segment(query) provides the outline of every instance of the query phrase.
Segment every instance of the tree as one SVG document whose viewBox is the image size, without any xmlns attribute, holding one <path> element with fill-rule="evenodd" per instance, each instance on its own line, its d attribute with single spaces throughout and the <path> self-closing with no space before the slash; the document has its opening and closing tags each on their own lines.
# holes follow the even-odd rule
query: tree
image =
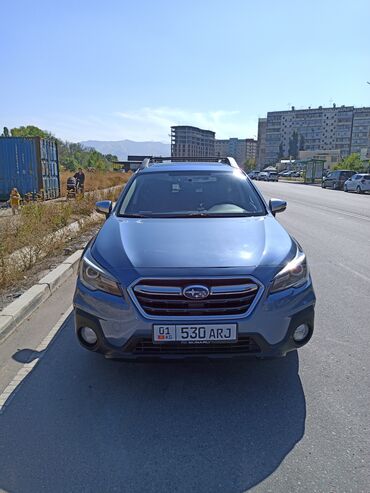
<svg viewBox="0 0 370 493">
<path fill-rule="evenodd" d="M 296 131 L 294 131 L 291 138 L 289 140 L 289 146 L 288 153 L 290 158 L 297 159 L 298 157 L 298 132 Z"/>
<path fill-rule="evenodd" d="M 304 150 L 305 140 L 303 135 L 301 133 L 299 141 L 299 148 L 300 152 L 302 150 Z"/>
<path fill-rule="evenodd" d="M 364 170 L 365 166 L 363 161 L 361 161 L 359 153 L 352 153 L 347 157 L 341 160 L 334 168 L 335 169 L 346 169 L 351 170 L 357 172 Z"/>
<path fill-rule="evenodd" d="M 4 126 L 3 129 L 3 134 L 2 132 L 1 137 L 9 137 L 10 135 L 9 130 L 8 128 Z"/>
<path fill-rule="evenodd" d="M 105 157 L 109 162 L 113 162 L 118 161 L 118 157 L 115 155 L 110 154 L 106 154 Z"/>
<path fill-rule="evenodd" d="M 284 158 L 284 147 L 282 142 L 280 142 L 278 154 L 278 156 L 277 156 L 279 161 Z"/>
<path fill-rule="evenodd" d="M 16 137 L 33 137 L 50 138 L 54 138 L 54 137 L 50 132 L 42 130 L 39 128 L 33 125 L 28 125 L 26 126 L 22 126 L 11 129 L 11 136 Z"/>
<path fill-rule="evenodd" d="M 250 171 L 255 169 L 256 165 L 256 159 L 254 158 L 250 158 L 246 160 L 243 166 L 245 171 L 249 172 Z"/>
</svg>

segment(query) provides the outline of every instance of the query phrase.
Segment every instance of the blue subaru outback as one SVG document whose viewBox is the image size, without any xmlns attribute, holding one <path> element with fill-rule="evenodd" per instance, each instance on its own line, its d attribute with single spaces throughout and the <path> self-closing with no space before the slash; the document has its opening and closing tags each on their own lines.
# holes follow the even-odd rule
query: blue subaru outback
<svg viewBox="0 0 370 493">
<path fill-rule="evenodd" d="M 170 358 L 279 357 L 306 344 L 313 333 L 315 296 L 305 254 L 300 246 L 275 219 L 275 214 L 286 209 L 285 201 L 273 199 L 267 204 L 253 183 L 231 157 L 213 163 L 200 160 L 178 162 L 163 158 L 162 162 L 151 162 L 148 158 L 131 178 L 114 207 L 110 201 L 97 202 L 97 210 L 105 214 L 107 219 L 98 234 L 86 247 L 81 260 L 74 301 L 75 325 L 78 341 L 87 349 L 102 353 L 108 358 L 140 359 L 153 358 Z"/>
</svg>

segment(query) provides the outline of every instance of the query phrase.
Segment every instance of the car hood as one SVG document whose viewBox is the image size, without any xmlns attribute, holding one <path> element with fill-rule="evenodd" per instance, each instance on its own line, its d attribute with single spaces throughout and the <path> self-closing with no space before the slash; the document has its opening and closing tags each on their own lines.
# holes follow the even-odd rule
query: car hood
<svg viewBox="0 0 370 493">
<path fill-rule="evenodd" d="M 290 236 L 272 215 L 246 218 L 186 218 L 146 219 L 120 218 L 112 215 L 105 223 L 96 238 L 91 250 L 92 255 L 100 264 L 111 272 L 118 272 L 123 269 L 133 268 L 137 270 L 144 269 L 160 269 L 162 273 L 167 269 L 198 269 L 247 267 L 253 270 L 259 266 L 276 268 L 295 254 L 295 246 Z"/>
</svg>

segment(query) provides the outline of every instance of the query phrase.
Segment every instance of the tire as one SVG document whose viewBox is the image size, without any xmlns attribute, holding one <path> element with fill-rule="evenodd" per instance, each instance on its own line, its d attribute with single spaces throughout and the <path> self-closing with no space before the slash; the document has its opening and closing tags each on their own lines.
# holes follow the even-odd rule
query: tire
<svg viewBox="0 0 370 493">
<path fill-rule="evenodd" d="M 361 186 L 357 186 L 356 190 L 357 194 L 362 194 L 363 193 L 360 187 Z"/>
<path fill-rule="evenodd" d="M 323 181 L 321 186 L 324 190 L 326 188 L 325 184 Z"/>
<path fill-rule="evenodd" d="M 344 192 L 348 192 L 348 189 L 346 185 L 344 185 Z"/>
</svg>

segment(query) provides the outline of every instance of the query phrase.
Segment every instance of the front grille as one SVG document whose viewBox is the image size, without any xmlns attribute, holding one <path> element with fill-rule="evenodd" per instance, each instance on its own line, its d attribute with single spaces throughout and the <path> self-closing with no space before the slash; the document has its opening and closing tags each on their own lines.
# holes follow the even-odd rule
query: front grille
<svg viewBox="0 0 370 493">
<path fill-rule="evenodd" d="M 172 355 L 183 355 L 187 354 L 192 355 L 223 354 L 243 354 L 260 353 L 261 351 L 259 346 L 251 336 L 240 336 L 238 341 L 230 343 L 219 343 L 215 342 L 210 344 L 205 344 L 195 343 L 191 344 L 178 342 L 170 343 L 154 344 L 151 338 L 142 338 L 130 343 L 129 344 L 127 350 L 137 355 L 161 355 L 165 354 Z"/>
<path fill-rule="evenodd" d="M 209 278 L 205 279 L 142 279 L 132 288 L 131 293 L 145 314 L 154 317 L 177 317 L 230 316 L 241 315 L 246 313 L 255 299 L 260 287 L 255 281 L 249 278 Z M 203 299 L 189 299 L 184 296 L 184 289 L 193 285 L 206 287 L 209 291 L 209 295 Z"/>
</svg>

